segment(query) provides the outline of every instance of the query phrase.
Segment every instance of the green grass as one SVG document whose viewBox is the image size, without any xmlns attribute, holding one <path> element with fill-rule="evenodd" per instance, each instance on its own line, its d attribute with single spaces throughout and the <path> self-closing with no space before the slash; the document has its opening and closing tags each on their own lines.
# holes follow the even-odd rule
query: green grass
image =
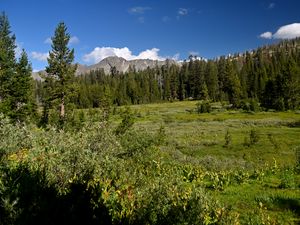
<svg viewBox="0 0 300 225">
<path fill-rule="evenodd" d="M 256 169 L 261 168 L 271 172 L 273 165 L 279 168 L 294 168 L 296 161 L 295 149 L 300 146 L 300 113 L 291 112 L 267 112 L 249 113 L 238 111 L 228 111 L 199 114 L 195 113 L 196 102 L 192 101 L 130 106 L 137 115 L 134 128 L 156 133 L 160 126 L 164 126 L 166 133 L 166 143 L 160 147 L 166 161 L 173 160 L 185 164 L 200 165 L 207 170 L 222 171 L 242 170 L 252 172 Z M 294 181 L 294 187 L 279 187 L 283 179 L 281 174 L 272 174 L 267 171 L 263 181 L 251 180 L 243 184 L 231 184 L 222 191 L 209 190 L 213 196 L 227 207 L 238 213 L 243 223 L 255 224 L 254 218 L 258 215 L 262 218 L 272 218 L 280 224 L 295 224 L 299 222 L 300 194 L 299 189 L 300 185 L 299 176 L 294 173 L 290 175 Z M 257 143 L 248 145 L 251 130 L 255 131 L 259 139 Z M 225 141 L 225 134 L 228 129 L 233 141 L 228 147 L 224 147 Z M 120 121 L 118 115 L 111 117 L 112 121 Z"/>
<path fill-rule="evenodd" d="M 196 107 L 196 101 L 186 101 L 184 102 L 178 102 L 158 104 L 138 105 L 131 106 L 132 109 L 138 116 L 134 125 L 135 129 L 144 129 L 150 132 L 155 132 L 160 126 L 164 125 L 167 135 L 167 144 L 161 147 L 172 155 L 172 151 L 178 151 L 188 157 L 192 157 L 194 161 L 205 160 L 205 158 L 211 157 L 224 162 L 234 162 L 233 167 L 237 163 L 254 167 L 259 166 L 263 166 L 267 163 L 271 163 L 274 157 L 281 166 L 295 164 L 295 154 L 294 149 L 300 145 L 300 127 L 291 127 L 291 125 L 300 121 L 300 115 L 293 112 L 270 112 L 248 113 L 236 111 L 215 112 L 202 114 L 198 114 L 193 111 Z M 253 128 L 257 131 L 259 138 L 258 143 L 251 146 L 245 146 L 245 139 L 249 138 L 249 134 Z M 227 148 L 222 147 L 225 142 L 224 137 L 227 129 L 232 137 L 232 144 Z M 111 120 L 118 121 L 118 116 L 114 116 Z"/>
</svg>

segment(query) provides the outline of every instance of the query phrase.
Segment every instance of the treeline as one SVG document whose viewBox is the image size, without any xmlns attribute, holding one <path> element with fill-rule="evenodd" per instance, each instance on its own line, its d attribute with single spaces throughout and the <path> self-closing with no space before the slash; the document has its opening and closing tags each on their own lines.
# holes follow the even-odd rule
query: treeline
<svg viewBox="0 0 300 225">
<path fill-rule="evenodd" d="M 120 105 L 129 104 L 140 104 L 167 101 L 191 99 L 218 101 L 229 101 L 234 108 L 242 107 L 249 102 L 254 101 L 260 104 L 260 106 L 266 109 L 274 109 L 279 111 L 299 108 L 300 94 L 300 39 L 281 41 L 279 44 L 264 47 L 253 51 L 226 57 L 225 56 L 212 60 L 204 60 L 191 56 L 188 60 L 178 64 L 166 63 L 166 65 L 143 71 L 136 71 L 131 68 L 125 73 L 120 73 L 112 69 L 112 75 L 106 75 L 103 70 L 97 70 L 75 77 L 75 83 L 77 87 L 78 95 L 73 97 L 71 102 L 79 108 L 84 108 L 99 107 L 104 101 L 108 101 L 112 104 Z M 40 81 L 37 87 L 43 87 Z"/>
<path fill-rule="evenodd" d="M 300 40 L 297 39 L 289 41 L 284 41 L 279 44 L 262 48 L 252 52 L 247 52 L 243 54 L 220 58 L 215 60 L 199 60 L 192 57 L 181 65 L 167 64 L 159 68 L 150 69 L 140 72 L 132 70 L 124 74 L 118 73 L 108 76 L 101 70 L 93 71 L 87 74 L 77 77 L 76 81 L 79 86 L 79 96 L 75 104 L 80 107 L 98 107 L 102 98 L 106 95 L 113 103 L 118 105 L 127 104 L 137 104 L 164 101 L 191 99 L 195 99 L 217 101 L 229 101 L 235 107 L 240 107 L 246 101 L 250 99 L 261 103 L 264 108 L 279 110 L 296 109 L 299 105 L 300 89 Z"/>
<path fill-rule="evenodd" d="M 161 67 L 149 68 L 143 71 L 137 71 L 131 67 L 127 73 L 121 73 L 112 67 L 110 75 L 105 74 L 103 70 L 97 70 L 74 77 L 76 69 L 73 62 L 74 58 L 74 50 L 68 48 L 70 34 L 67 33 L 67 28 L 64 23 L 59 24 L 52 38 L 52 50 L 48 59 L 48 64 L 43 81 L 33 82 L 31 75 L 32 69 L 24 49 L 17 59 L 16 54 L 16 36 L 12 34 L 7 16 L 3 12 L 0 16 L 0 111 L 15 121 L 23 121 L 34 117 L 47 124 L 51 113 L 56 115 L 61 121 L 65 120 L 69 110 L 76 108 L 93 108 L 110 105 L 142 104 L 165 101 L 183 100 L 187 99 L 215 101 L 228 101 L 234 109 L 243 107 L 253 101 L 264 109 L 274 109 L 280 111 L 299 108 L 300 96 L 300 39 L 286 40 L 274 45 L 266 46 L 253 51 L 226 57 L 225 56 L 212 60 L 206 60 L 192 56 L 186 61 L 175 64 L 169 61 Z M 42 115 L 37 115 L 37 105 L 43 106 L 43 111 Z M 54 114 L 53 110 L 59 112 Z"/>
</svg>

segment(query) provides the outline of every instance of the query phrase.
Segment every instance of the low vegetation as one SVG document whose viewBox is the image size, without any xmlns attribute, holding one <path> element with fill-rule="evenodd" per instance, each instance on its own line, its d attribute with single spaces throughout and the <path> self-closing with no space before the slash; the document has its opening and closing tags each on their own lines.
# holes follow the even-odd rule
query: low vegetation
<svg viewBox="0 0 300 225">
<path fill-rule="evenodd" d="M 67 224 L 246 224 L 297 224 L 299 220 L 299 150 L 300 142 L 298 138 L 300 130 L 299 126 L 291 126 L 299 121 L 300 115 L 293 112 L 277 113 L 253 113 L 229 111 L 198 114 L 196 101 L 168 103 L 116 108 L 109 121 L 103 120 L 103 114 L 100 109 L 91 114 L 88 110 L 78 111 L 76 116 L 85 118 L 79 130 L 76 126 L 65 131 L 50 127 L 42 129 L 32 125 L 12 125 L 7 118 L 1 117 L 1 187 L 1 224 L 51 224 L 63 222 Z M 94 114 L 101 115 L 96 122 Z M 245 146 L 245 137 L 248 141 Z"/>
</svg>

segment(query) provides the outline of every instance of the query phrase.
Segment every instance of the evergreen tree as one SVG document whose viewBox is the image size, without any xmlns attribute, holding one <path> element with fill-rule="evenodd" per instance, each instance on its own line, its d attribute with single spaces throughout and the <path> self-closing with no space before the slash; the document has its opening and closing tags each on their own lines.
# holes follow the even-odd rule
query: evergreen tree
<svg viewBox="0 0 300 225">
<path fill-rule="evenodd" d="M 52 38 L 52 50 L 49 54 L 48 62 L 48 66 L 46 68 L 47 75 L 46 80 L 47 83 L 46 88 L 48 91 L 49 98 L 47 99 L 45 104 L 46 110 L 51 106 L 57 107 L 59 104 L 59 113 L 60 123 L 63 124 L 66 119 L 66 109 L 65 107 L 69 96 L 71 92 L 72 84 L 77 66 L 72 64 L 74 60 L 74 49 L 69 49 L 68 44 L 70 40 L 70 35 L 67 31 L 66 25 L 62 22 L 58 24 L 58 25 Z M 44 114 L 48 116 L 48 113 Z"/>
<path fill-rule="evenodd" d="M 299 107 L 300 97 L 300 70 L 299 66 L 297 66 L 293 58 L 289 58 L 283 67 L 283 68 L 279 76 L 280 76 L 280 82 L 278 82 L 279 89 L 280 91 L 279 92 L 284 102 L 284 105 L 286 109 L 295 109 Z"/>
<path fill-rule="evenodd" d="M 10 91 L 10 117 L 17 121 L 23 121 L 30 116 L 34 115 L 36 110 L 36 105 L 34 101 L 33 90 L 33 80 L 31 75 L 32 69 L 27 56 L 26 52 L 23 50 L 20 58 L 17 64 L 16 68 L 16 72 L 12 78 L 11 82 Z"/>
<path fill-rule="evenodd" d="M 227 60 L 225 72 L 225 75 L 227 79 L 226 86 L 225 90 L 227 91 L 229 100 L 230 103 L 233 104 L 233 107 L 238 107 L 241 97 L 241 88 L 240 81 L 239 81 L 236 69 L 232 61 L 228 60 Z"/>
<path fill-rule="evenodd" d="M 226 84 L 227 80 L 226 75 L 226 61 L 225 57 L 221 57 L 218 61 L 217 59 L 218 73 L 218 78 L 219 94 L 219 98 L 221 101 L 226 100 L 227 100 L 225 92 L 226 92 Z"/>
<path fill-rule="evenodd" d="M 16 61 L 15 52 L 16 46 L 15 42 L 16 38 L 11 32 L 9 22 L 7 17 L 3 12 L 0 16 L 0 111 L 4 113 L 11 118 L 14 122 L 19 121 L 25 121 L 28 117 L 34 113 L 35 104 L 34 104 L 32 80 L 31 75 L 32 70 L 26 54 L 24 50 L 22 51 L 21 56 L 18 62 Z"/>
<path fill-rule="evenodd" d="M 15 50 L 16 46 L 15 41 L 15 35 L 12 34 L 10 30 L 10 26 L 8 18 L 4 12 L 0 14 L 0 111 L 6 114 L 10 111 L 10 103 L 8 98 L 10 93 L 11 84 L 12 78 L 16 72 L 15 70 L 16 68 Z"/>
<path fill-rule="evenodd" d="M 170 81 L 169 66 L 167 65 L 163 65 L 165 66 L 162 66 L 161 71 L 162 69 L 163 86 L 162 85 L 163 91 L 163 99 L 165 100 L 169 100 L 167 101 L 171 100 L 171 94 Z"/>
<path fill-rule="evenodd" d="M 188 63 L 184 62 L 180 70 L 179 75 L 178 81 L 179 83 L 178 92 L 179 100 L 182 101 L 186 98 L 186 94 L 188 91 L 186 86 L 186 82 L 188 74 L 188 70 L 186 69 L 188 69 L 187 64 Z"/>
<path fill-rule="evenodd" d="M 208 93 L 210 97 L 213 101 L 217 101 L 218 99 L 218 95 L 219 89 L 218 80 L 216 63 L 212 62 L 214 61 L 210 61 L 207 63 L 206 72 L 206 80 L 207 88 L 209 93 Z"/>
</svg>

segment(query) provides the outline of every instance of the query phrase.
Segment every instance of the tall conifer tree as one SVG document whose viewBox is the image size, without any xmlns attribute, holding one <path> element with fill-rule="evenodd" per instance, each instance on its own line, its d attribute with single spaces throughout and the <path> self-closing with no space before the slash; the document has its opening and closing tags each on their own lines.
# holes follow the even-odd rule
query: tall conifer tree
<svg viewBox="0 0 300 225">
<path fill-rule="evenodd" d="M 15 35 L 13 35 L 10 29 L 10 26 L 8 18 L 4 12 L 0 14 L 0 111 L 7 113 L 9 110 L 9 106 L 8 97 L 10 93 L 11 80 L 15 73 L 16 62 L 15 57 L 15 50 L 16 46 L 15 41 Z"/>
<path fill-rule="evenodd" d="M 10 26 L 9 21 L 4 12 L 0 16 L 0 111 L 11 118 L 14 122 L 19 121 L 25 121 L 27 117 L 33 114 L 35 108 L 34 106 L 32 80 L 31 74 L 32 70 L 27 55 L 23 49 L 19 61 L 17 62 L 15 55 L 16 46 L 15 42 L 16 38 L 15 37 L 10 30 Z"/>
<path fill-rule="evenodd" d="M 56 106 L 58 105 L 59 111 L 59 118 L 62 125 L 66 118 L 66 105 L 68 97 L 71 93 L 72 84 L 77 66 L 72 64 L 74 60 L 74 49 L 69 49 L 68 44 L 70 40 L 70 35 L 67 31 L 66 25 L 62 21 L 56 28 L 54 36 L 51 38 L 52 42 L 52 50 L 49 54 L 48 62 L 48 66 L 46 68 L 47 75 L 46 80 L 47 84 L 46 87 L 48 90 L 49 97 L 46 101 L 45 107 Z M 45 117 L 49 114 L 45 113 Z"/>
</svg>

